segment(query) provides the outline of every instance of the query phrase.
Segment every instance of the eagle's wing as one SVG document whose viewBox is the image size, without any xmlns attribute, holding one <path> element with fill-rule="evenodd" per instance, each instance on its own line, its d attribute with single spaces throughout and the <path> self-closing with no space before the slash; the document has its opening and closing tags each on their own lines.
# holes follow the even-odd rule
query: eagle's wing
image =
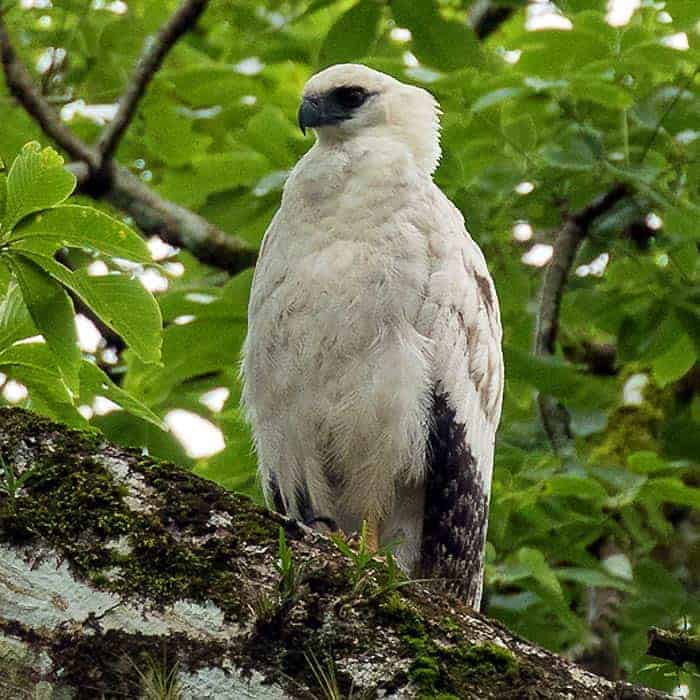
<svg viewBox="0 0 700 700">
<path fill-rule="evenodd" d="M 493 460 L 494 437 L 500 417 L 503 386 L 502 335 L 497 296 L 481 251 L 467 234 L 461 214 L 450 203 L 449 234 L 432 236 L 430 248 L 433 264 L 425 304 L 421 313 L 421 326 L 433 342 L 433 410 L 428 449 L 421 564 L 422 576 L 447 579 L 451 589 L 469 604 L 478 609 L 481 597 L 484 551 Z"/>
</svg>

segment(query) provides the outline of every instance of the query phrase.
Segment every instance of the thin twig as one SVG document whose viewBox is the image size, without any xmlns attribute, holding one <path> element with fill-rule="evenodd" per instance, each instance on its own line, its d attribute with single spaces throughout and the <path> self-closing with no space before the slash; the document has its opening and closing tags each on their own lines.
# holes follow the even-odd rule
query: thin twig
<svg viewBox="0 0 700 700">
<path fill-rule="evenodd" d="M 689 87 L 700 70 L 700 65 L 695 68 L 693 73 L 687 78 L 683 85 L 674 96 L 665 109 L 655 127 L 642 152 L 640 159 L 640 165 L 644 162 L 648 153 L 659 134 L 665 121 L 675 107 L 685 90 Z"/>
<path fill-rule="evenodd" d="M 97 146 L 97 150 L 103 161 L 108 161 L 113 155 L 135 114 L 148 85 L 161 66 L 165 57 L 181 36 L 193 28 L 208 4 L 208 0 L 185 0 L 178 9 L 161 28 L 154 39 L 148 39 L 132 75 L 120 100 L 117 112 L 114 118 L 104 129 L 100 136 Z"/>
<path fill-rule="evenodd" d="M 565 285 L 580 245 L 588 233 L 591 225 L 597 218 L 611 210 L 629 192 L 625 184 L 617 184 L 609 191 L 575 214 L 568 216 L 557 234 L 554 245 L 552 258 L 545 272 L 541 290 L 539 309 L 535 334 L 534 353 L 539 356 L 554 355 L 558 330 L 561 302 Z M 543 426 L 553 448 L 557 451 L 564 450 L 571 440 L 570 421 L 568 413 L 564 407 L 551 397 L 541 394 L 538 400 Z"/>
<path fill-rule="evenodd" d="M 0 55 L 8 88 L 30 115 L 35 119 L 46 135 L 52 139 L 75 159 L 85 161 L 90 167 L 94 167 L 96 163 L 96 153 L 63 124 L 59 115 L 40 93 L 23 63 L 19 59 L 12 45 L 4 21 L 3 12 L 0 8 Z"/>
</svg>

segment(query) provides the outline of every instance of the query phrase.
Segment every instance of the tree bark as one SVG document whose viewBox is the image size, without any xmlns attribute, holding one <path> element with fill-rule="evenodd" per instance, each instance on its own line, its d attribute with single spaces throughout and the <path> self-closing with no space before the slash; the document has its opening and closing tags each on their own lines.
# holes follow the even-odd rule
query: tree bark
<svg viewBox="0 0 700 700">
<path fill-rule="evenodd" d="M 377 560 L 364 569 L 342 554 L 331 540 L 168 463 L 111 444 L 95 433 L 79 433 L 19 409 L 0 408 L 0 452 L 5 476 L 0 481 L 0 694 L 4 697 L 101 698 L 144 697 L 205 699 L 362 697 L 423 698 L 522 698 L 651 699 L 667 697 L 652 690 L 600 678 L 508 632 L 502 625 L 416 583 L 400 585 L 385 564 Z M 291 558 L 280 556 L 280 527 L 290 548 Z M 327 691 L 336 684 L 337 696 Z"/>
</svg>

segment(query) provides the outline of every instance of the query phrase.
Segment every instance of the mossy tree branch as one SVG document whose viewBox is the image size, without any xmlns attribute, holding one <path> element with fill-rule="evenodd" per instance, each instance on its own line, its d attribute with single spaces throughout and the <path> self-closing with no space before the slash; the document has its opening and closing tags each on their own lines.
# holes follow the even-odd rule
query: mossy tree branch
<svg viewBox="0 0 700 700">
<path fill-rule="evenodd" d="M 14 489 L 0 483 L 0 687 L 32 697 L 39 686 L 80 698 L 142 696 L 144 680 L 156 672 L 171 679 L 181 698 L 229 700 L 242 697 L 274 699 L 323 697 L 318 678 L 333 672 L 343 697 L 351 691 L 376 696 L 409 698 L 452 697 L 483 700 L 511 697 L 659 700 L 666 696 L 652 690 L 600 678 L 513 635 L 501 625 L 417 583 L 399 588 L 381 563 L 374 565 L 358 588 L 353 565 L 330 540 L 174 466 L 105 442 L 98 434 L 75 432 L 20 409 L 0 409 L 0 453 L 22 486 Z M 289 548 L 285 573 L 279 569 L 279 527 Z M 295 595 L 283 589 L 294 566 Z"/>
</svg>

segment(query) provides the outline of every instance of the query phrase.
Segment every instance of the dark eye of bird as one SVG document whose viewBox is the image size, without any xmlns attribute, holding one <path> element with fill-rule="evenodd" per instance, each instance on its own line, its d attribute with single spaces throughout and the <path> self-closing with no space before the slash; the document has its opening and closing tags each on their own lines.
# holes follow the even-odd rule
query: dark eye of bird
<svg viewBox="0 0 700 700">
<path fill-rule="evenodd" d="M 334 90 L 332 94 L 333 98 L 344 108 L 349 109 L 353 109 L 362 105 L 369 95 L 364 88 L 351 86 L 353 87 L 341 87 Z"/>
</svg>

